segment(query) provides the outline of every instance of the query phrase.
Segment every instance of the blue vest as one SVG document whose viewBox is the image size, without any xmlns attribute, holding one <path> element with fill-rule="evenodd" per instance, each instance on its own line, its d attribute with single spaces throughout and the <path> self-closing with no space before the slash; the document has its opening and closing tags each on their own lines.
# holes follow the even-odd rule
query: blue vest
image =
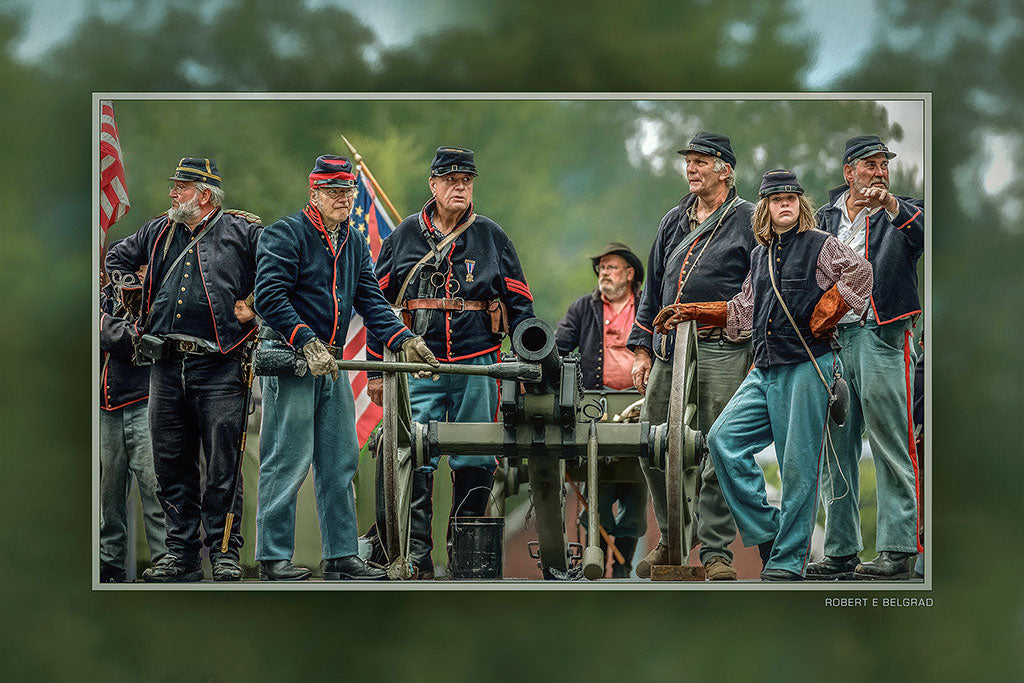
<svg viewBox="0 0 1024 683">
<path fill-rule="evenodd" d="M 759 368 L 804 362 L 810 359 L 777 298 L 769 277 L 768 258 L 772 259 L 776 284 L 813 355 L 817 358 L 833 349 L 831 341 L 816 339 L 810 331 L 809 324 L 812 312 L 826 290 L 818 286 L 815 273 L 820 252 L 829 235 L 819 230 L 810 230 L 800 234 L 795 228 L 779 236 L 775 236 L 768 247 L 757 245 L 751 255 L 751 280 L 754 298 L 752 336 L 754 352 L 754 365 Z"/>
</svg>

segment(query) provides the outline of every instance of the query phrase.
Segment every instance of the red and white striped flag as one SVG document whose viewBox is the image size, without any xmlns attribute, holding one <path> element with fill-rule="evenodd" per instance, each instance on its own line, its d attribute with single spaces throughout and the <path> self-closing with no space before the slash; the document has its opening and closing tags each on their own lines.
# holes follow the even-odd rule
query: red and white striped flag
<svg viewBox="0 0 1024 683">
<path fill-rule="evenodd" d="M 374 263 L 378 257 L 383 239 L 391 233 L 395 227 L 368 180 L 366 173 L 360 173 L 357 194 L 350 217 L 350 224 L 366 241 Z M 382 415 L 382 408 L 371 402 L 366 391 L 367 381 L 365 372 L 349 371 L 349 377 L 355 399 L 357 435 L 360 445 L 364 444 L 375 426 L 380 422 Z M 349 326 L 343 355 L 344 359 L 357 359 L 362 360 L 366 358 L 366 332 L 362 319 L 354 312 Z"/>
<path fill-rule="evenodd" d="M 105 235 L 113 224 L 129 211 L 130 205 L 127 193 L 123 163 L 117 128 L 111 101 L 101 101 L 100 154 L 101 173 L 100 190 L 100 227 Z"/>
</svg>

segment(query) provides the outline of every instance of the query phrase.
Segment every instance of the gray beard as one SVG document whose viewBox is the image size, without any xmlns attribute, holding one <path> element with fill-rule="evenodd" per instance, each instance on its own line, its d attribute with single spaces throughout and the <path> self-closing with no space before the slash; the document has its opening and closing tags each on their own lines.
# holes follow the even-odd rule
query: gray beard
<svg viewBox="0 0 1024 683">
<path fill-rule="evenodd" d="M 599 289 L 604 297 L 610 301 L 616 301 L 623 297 L 629 284 L 627 282 L 617 286 L 615 285 L 599 282 Z"/>
<path fill-rule="evenodd" d="M 193 199 L 180 204 L 177 208 L 171 207 L 168 211 L 168 217 L 174 222 L 178 223 L 189 224 L 199 219 L 200 209 L 198 201 L 198 197 L 194 196 Z"/>
</svg>

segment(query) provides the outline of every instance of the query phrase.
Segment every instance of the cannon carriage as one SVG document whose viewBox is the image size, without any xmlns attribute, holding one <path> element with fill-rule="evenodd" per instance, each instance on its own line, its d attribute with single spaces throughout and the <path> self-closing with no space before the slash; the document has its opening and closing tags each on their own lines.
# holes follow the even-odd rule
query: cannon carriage
<svg viewBox="0 0 1024 683">
<path fill-rule="evenodd" d="M 550 325 L 537 317 L 520 323 L 512 335 L 517 356 L 503 355 L 502 362 L 489 366 L 442 365 L 440 372 L 487 374 L 500 381 L 499 420 L 487 423 L 412 422 L 405 373 L 429 367 L 412 367 L 386 349 L 384 363 L 338 361 L 344 369 L 384 369 L 384 412 L 381 456 L 385 509 L 386 547 L 392 578 L 408 578 L 409 509 L 412 471 L 435 456 L 492 453 L 501 460 L 509 493 L 528 484 L 537 526 L 537 550 L 544 578 L 567 577 L 572 564 L 566 533 L 565 483 L 567 467 L 587 481 L 588 545 L 582 555 L 583 575 L 591 580 L 604 575 L 604 554 L 598 543 L 598 464 L 604 458 L 641 458 L 666 472 L 669 565 L 653 568 L 652 580 L 703 579 L 703 567 L 683 565 L 689 548 L 692 512 L 698 481 L 697 468 L 707 449 L 704 437 L 697 429 L 697 370 L 695 325 L 691 322 L 677 328 L 668 422 L 660 423 L 612 421 L 609 416 L 622 413 L 637 393 L 583 391 L 577 356 L 559 357 Z"/>
</svg>

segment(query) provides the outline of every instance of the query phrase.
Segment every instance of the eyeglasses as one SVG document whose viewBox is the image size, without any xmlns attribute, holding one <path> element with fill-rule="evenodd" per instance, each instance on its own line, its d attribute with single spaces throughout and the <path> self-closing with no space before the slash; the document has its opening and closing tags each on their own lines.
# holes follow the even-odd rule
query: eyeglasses
<svg viewBox="0 0 1024 683">
<path fill-rule="evenodd" d="M 354 196 L 356 193 L 356 188 L 319 188 L 319 191 L 332 200 L 336 200 L 340 198 L 348 198 Z"/>
<path fill-rule="evenodd" d="M 169 187 L 169 194 L 182 194 L 189 190 L 195 189 L 195 185 L 190 183 L 191 184 L 180 184 L 176 183 Z"/>
</svg>

